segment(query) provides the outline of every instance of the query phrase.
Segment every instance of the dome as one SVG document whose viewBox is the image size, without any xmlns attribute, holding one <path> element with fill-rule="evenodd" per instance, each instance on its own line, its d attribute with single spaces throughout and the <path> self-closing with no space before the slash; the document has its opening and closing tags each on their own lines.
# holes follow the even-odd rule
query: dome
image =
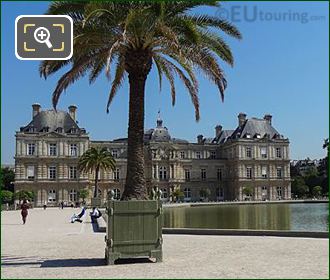
<svg viewBox="0 0 330 280">
<path fill-rule="evenodd" d="M 157 141 L 161 142 L 170 141 L 171 139 L 171 137 L 166 127 L 157 128 L 159 127 L 155 128 L 151 136 L 151 140 L 153 141 Z"/>
<path fill-rule="evenodd" d="M 165 127 L 163 127 L 163 122 L 159 115 L 157 121 L 157 126 L 153 131 L 151 135 L 151 141 L 166 142 L 170 141 L 171 139 L 171 137 L 169 133 L 167 128 Z"/>
</svg>

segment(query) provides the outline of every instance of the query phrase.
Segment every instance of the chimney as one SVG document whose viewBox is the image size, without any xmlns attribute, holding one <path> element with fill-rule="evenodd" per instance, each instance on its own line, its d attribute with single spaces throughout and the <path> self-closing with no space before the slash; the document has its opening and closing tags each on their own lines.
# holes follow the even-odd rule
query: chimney
<svg viewBox="0 0 330 280">
<path fill-rule="evenodd" d="M 272 124 L 272 115 L 268 114 L 267 113 L 264 117 L 264 121 L 265 119 L 271 126 Z"/>
<path fill-rule="evenodd" d="M 76 114 L 77 106 L 73 105 L 71 105 L 67 108 L 69 109 L 69 113 L 72 119 L 76 122 Z"/>
<path fill-rule="evenodd" d="M 198 135 L 197 138 L 197 142 L 198 144 L 202 144 L 203 142 L 203 135 Z"/>
<path fill-rule="evenodd" d="M 36 103 L 32 104 L 32 110 L 33 108 L 32 112 L 32 116 L 33 118 L 40 112 L 41 106 L 39 103 Z"/>
<path fill-rule="evenodd" d="M 217 125 L 215 128 L 215 137 L 219 137 L 221 133 L 222 129 L 222 126 L 221 125 Z"/>
<path fill-rule="evenodd" d="M 239 127 L 242 127 L 244 124 L 246 120 L 246 114 L 244 113 L 239 113 L 238 118 L 238 123 Z"/>
</svg>

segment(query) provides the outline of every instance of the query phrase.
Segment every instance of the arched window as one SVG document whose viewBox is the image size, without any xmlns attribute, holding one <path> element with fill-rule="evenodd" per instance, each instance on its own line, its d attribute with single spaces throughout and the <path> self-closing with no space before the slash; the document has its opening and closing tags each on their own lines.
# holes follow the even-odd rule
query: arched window
<svg viewBox="0 0 330 280">
<path fill-rule="evenodd" d="M 72 203 L 73 202 L 77 201 L 77 191 L 75 189 L 71 189 L 69 193 L 69 199 Z"/>
<path fill-rule="evenodd" d="M 280 186 L 276 188 L 277 195 L 277 199 L 282 199 L 282 187 Z"/>
<path fill-rule="evenodd" d="M 113 188 L 114 194 L 114 199 L 119 200 L 120 200 L 121 195 L 120 190 L 121 189 L 116 189 L 118 188 L 114 189 Z"/>
<path fill-rule="evenodd" d="M 168 199 L 168 193 L 167 188 L 162 188 L 161 191 L 162 193 L 161 198 L 164 199 Z"/>
<path fill-rule="evenodd" d="M 52 189 L 53 190 L 49 190 L 48 193 L 48 202 L 55 202 L 56 200 L 56 190 Z"/>
<path fill-rule="evenodd" d="M 218 198 L 223 198 L 224 194 L 223 189 L 222 187 L 218 187 L 216 190 L 217 199 Z"/>
<path fill-rule="evenodd" d="M 162 180 L 166 180 L 167 176 L 167 168 L 165 166 L 161 166 L 160 168 L 159 166 L 159 179 Z"/>
<path fill-rule="evenodd" d="M 191 198 L 191 192 L 190 188 L 185 188 L 184 191 L 184 197 L 187 198 Z"/>
</svg>

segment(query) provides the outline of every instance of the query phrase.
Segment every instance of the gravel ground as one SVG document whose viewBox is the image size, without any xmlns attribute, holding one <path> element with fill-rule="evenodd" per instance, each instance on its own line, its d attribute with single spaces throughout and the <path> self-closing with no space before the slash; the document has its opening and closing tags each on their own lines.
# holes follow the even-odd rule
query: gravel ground
<svg viewBox="0 0 330 280">
<path fill-rule="evenodd" d="M 315 278 L 329 278 L 329 239 L 319 239 L 272 237 L 210 236 L 164 235 L 163 254 L 164 261 L 160 263 L 151 263 L 147 261 L 123 261 L 113 266 L 106 266 L 104 260 L 104 233 L 94 232 L 88 216 L 83 223 L 70 224 L 70 218 L 74 210 L 78 213 L 79 209 L 63 209 L 31 209 L 26 224 L 22 225 L 19 211 L 2 211 L 1 216 L 1 278 L 149 278 Z"/>
</svg>

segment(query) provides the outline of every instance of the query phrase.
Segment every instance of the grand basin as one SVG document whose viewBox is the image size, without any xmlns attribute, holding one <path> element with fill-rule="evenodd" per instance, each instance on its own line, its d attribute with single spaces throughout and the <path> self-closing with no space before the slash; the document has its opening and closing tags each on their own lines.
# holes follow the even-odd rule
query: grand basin
<svg viewBox="0 0 330 280">
<path fill-rule="evenodd" d="M 266 230 L 281 230 L 304 231 L 329 231 L 329 203 L 281 203 L 275 204 L 265 203 L 265 204 L 223 205 L 219 204 L 202 206 L 204 205 L 181 207 L 165 207 L 164 212 L 164 228 L 198 228 L 221 229 L 243 229 Z"/>
</svg>

